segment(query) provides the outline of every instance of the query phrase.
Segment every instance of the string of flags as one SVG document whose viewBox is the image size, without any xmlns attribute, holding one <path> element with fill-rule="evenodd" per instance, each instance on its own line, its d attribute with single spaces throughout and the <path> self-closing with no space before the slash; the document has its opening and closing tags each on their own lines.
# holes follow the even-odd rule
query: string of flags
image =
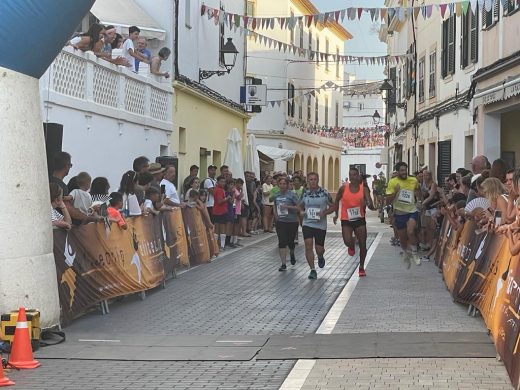
<svg viewBox="0 0 520 390">
<path fill-rule="evenodd" d="M 379 88 L 381 84 L 380 82 L 347 86 L 341 86 L 331 81 L 328 81 L 319 87 L 312 89 L 305 93 L 291 98 L 286 98 L 267 101 L 267 107 L 276 107 L 275 106 L 281 107 L 282 102 L 298 103 L 302 102 L 302 100 L 309 96 L 315 97 L 323 91 L 331 89 L 350 96 L 360 95 L 364 96 L 374 94 L 379 94 L 380 92 Z"/>
<path fill-rule="evenodd" d="M 412 58 L 413 54 L 394 55 L 390 56 L 385 55 L 381 56 L 362 56 L 342 55 L 307 49 L 291 44 L 280 41 L 259 33 L 247 27 L 243 27 L 240 23 L 236 23 L 232 20 L 240 20 L 235 18 L 224 17 L 225 12 L 204 6 L 205 7 L 202 16 L 206 15 L 209 21 L 213 19 L 215 25 L 224 24 L 231 29 L 239 30 L 240 34 L 246 34 L 246 36 L 251 37 L 255 42 L 271 49 L 275 49 L 279 51 L 288 52 L 303 58 L 308 58 L 312 60 L 340 62 L 346 64 L 353 63 L 371 65 L 379 65 L 396 64 L 407 58 Z M 249 21 L 246 21 L 245 26 L 249 25 Z"/>
<path fill-rule="evenodd" d="M 201 15 L 208 13 L 222 23 L 226 22 L 237 27 L 268 30 L 272 30 L 276 27 L 283 29 L 293 29 L 298 25 L 303 24 L 308 27 L 319 24 L 324 25 L 330 22 L 343 22 L 347 19 L 352 21 L 361 19 L 363 15 L 370 16 L 372 22 L 383 21 L 388 17 L 397 16 L 400 21 L 404 21 L 412 15 L 416 20 L 420 13 L 425 20 L 431 18 L 434 10 L 440 12 L 441 18 L 447 18 L 454 14 L 458 16 L 465 15 L 470 7 L 474 13 L 477 7 L 489 12 L 493 6 L 494 0 L 458 0 L 436 4 L 427 4 L 411 6 L 411 0 L 403 0 L 401 6 L 395 7 L 350 7 L 338 10 L 314 14 L 290 16 L 257 17 L 232 13 L 210 7 L 203 4 L 201 8 Z M 506 8 L 509 0 L 500 0 Z"/>
</svg>

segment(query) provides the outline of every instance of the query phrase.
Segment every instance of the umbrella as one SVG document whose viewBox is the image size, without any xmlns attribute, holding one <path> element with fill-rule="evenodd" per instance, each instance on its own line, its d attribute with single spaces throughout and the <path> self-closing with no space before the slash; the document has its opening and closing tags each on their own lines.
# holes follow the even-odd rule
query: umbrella
<svg viewBox="0 0 520 390">
<path fill-rule="evenodd" d="M 246 157 L 245 166 L 245 170 L 250 172 L 254 172 L 256 177 L 259 178 L 260 176 L 260 164 L 259 159 L 256 142 L 256 138 L 253 134 L 249 134 L 247 142 Z"/>
<path fill-rule="evenodd" d="M 244 170 L 244 162 L 242 156 L 242 139 L 239 132 L 237 128 L 232 128 L 227 138 L 227 148 L 226 153 L 224 159 L 224 164 L 228 166 L 230 171 L 235 179 L 240 178 L 245 179 Z M 246 205 L 247 203 L 247 195 L 245 198 Z"/>
</svg>

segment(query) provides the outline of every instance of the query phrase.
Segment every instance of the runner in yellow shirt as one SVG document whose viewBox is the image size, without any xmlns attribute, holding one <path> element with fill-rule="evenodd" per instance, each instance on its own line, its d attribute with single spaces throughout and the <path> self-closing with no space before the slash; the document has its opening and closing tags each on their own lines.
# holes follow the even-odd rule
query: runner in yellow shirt
<svg viewBox="0 0 520 390">
<path fill-rule="evenodd" d="M 422 200 L 422 196 L 417 178 L 408 175 L 408 165 L 404 162 L 398 162 L 395 169 L 398 173 L 397 177 L 392 178 L 388 184 L 386 192 L 386 198 L 387 204 L 392 203 L 394 214 L 394 224 L 398 231 L 400 244 L 403 250 L 403 259 L 407 267 L 410 268 L 412 258 L 416 265 L 422 264 L 417 254 L 417 242 L 415 232 L 418 216 L 418 210 L 416 204 L 418 200 Z"/>
</svg>

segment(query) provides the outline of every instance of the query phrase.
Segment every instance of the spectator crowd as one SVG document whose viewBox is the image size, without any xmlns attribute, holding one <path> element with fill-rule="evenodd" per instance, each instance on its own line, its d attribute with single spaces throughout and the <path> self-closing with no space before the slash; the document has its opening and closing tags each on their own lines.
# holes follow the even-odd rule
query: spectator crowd
<svg viewBox="0 0 520 390">
<path fill-rule="evenodd" d="M 266 173 L 261 181 L 251 172 L 245 172 L 245 178 L 235 178 L 227 165 L 220 166 L 210 165 L 205 176 L 199 175 L 199 167 L 195 165 L 190 167 L 190 174 L 176 187 L 176 168 L 171 165 L 162 166 L 158 163 L 151 163 L 147 157 L 142 156 L 135 159 L 132 168 L 123 174 L 117 191 L 111 191 L 111 185 L 105 177 L 92 178 L 87 172 L 81 172 L 64 183 L 73 165 L 71 154 L 59 151 L 54 157 L 50 179 L 50 214 L 53 228 L 69 230 L 74 226 L 96 222 L 105 223 L 109 229 L 116 225 L 121 229 L 127 229 L 126 222 L 128 218 L 144 215 L 158 215 L 176 208 L 194 207 L 199 210 L 205 226 L 210 232 L 215 234 L 221 251 L 228 247 L 235 248 L 241 246 L 239 237 L 250 237 L 254 234 L 273 233 L 274 221 L 273 199 L 279 190 L 278 181 L 285 179 L 291 191 L 301 198 L 306 179 L 301 171 L 288 175 L 282 171 L 271 175 Z"/>
<path fill-rule="evenodd" d="M 69 40 L 68 45 L 84 52 L 91 51 L 99 58 L 114 64 L 124 66 L 135 73 L 139 72 L 140 63 L 146 63 L 149 67 L 150 73 L 160 78 L 170 78 L 169 72 L 160 72 L 161 64 L 168 59 L 171 53 L 170 49 L 166 47 L 161 48 L 155 57 L 147 47 L 148 45 L 147 41 L 144 37 L 140 37 L 141 30 L 136 26 L 129 27 L 128 32 L 128 36 L 124 37 L 118 33 L 113 25 L 105 26 L 98 23 L 92 24 L 87 32 L 78 34 Z"/>
</svg>

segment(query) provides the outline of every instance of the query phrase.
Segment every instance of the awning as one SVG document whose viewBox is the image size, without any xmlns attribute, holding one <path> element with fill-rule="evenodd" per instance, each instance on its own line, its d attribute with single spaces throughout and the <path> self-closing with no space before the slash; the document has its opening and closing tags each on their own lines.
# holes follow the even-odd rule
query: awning
<svg viewBox="0 0 520 390">
<path fill-rule="evenodd" d="M 257 145 L 257 150 L 269 158 L 273 160 L 280 160 L 288 161 L 294 158 L 296 151 L 263 145 Z"/>
<path fill-rule="evenodd" d="M 117 27 L 119 32 L 124 35 L 128 35 L 128 28 L 131 26 L 138 26 L 141 30 L 140 36 L 150 39 L 166 40 L 166 31 L 148 14 L 133 0 L 97 0 L 90 11 L 99 19 L 101 24 L 106 25 L 113 25 Z"/>
<path fill-rule="evenodd" d="M 499 101 L 508 99 L 516 95 L 520 95 L 520 78 L 516 78 L 514 79 L 506 80 L 501 84 L 497 86 L 492 87 L 482 91 L 478 91 L 474 96 L 473 101 L 474 107 L 490 104 Z"/>
</svg>

